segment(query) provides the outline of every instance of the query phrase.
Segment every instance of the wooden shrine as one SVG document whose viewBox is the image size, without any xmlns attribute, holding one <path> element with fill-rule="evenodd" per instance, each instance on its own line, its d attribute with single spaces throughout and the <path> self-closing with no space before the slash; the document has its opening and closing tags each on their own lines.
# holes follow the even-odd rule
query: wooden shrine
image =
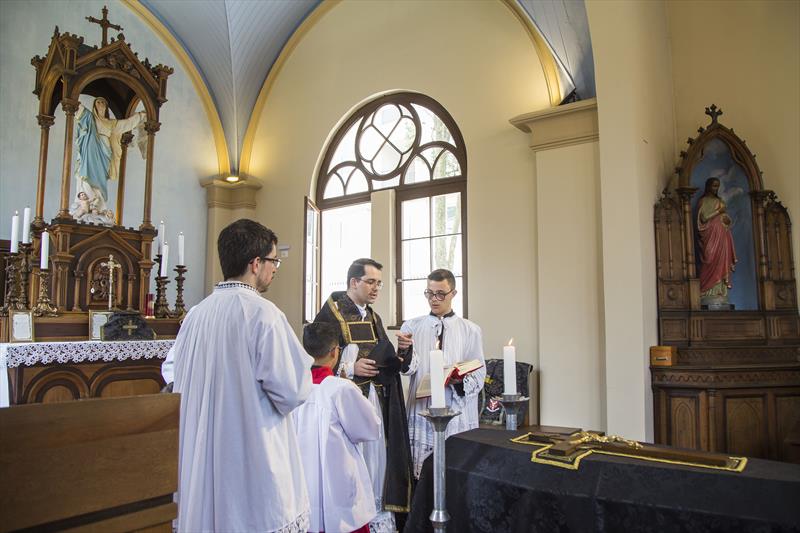
<svg viewBox="0 0 800 533">
<path fill-rule="evenodd" d="M 690 139 L 678 170 L 678 187 L 666 191 L 655 207 L 655 223 L 659 342 L 667 356 L 651 358 L 656 443 L 686 448 L 787 461 L 798 460 L 796 444 L 800 435 L 800 326 L 789 214 L 774 192 L 765 188 L 755 157 L 735 132 L 718 122 L 722 111 L 713 106 L 705 109 L 712 122 Z"/>
</svg>

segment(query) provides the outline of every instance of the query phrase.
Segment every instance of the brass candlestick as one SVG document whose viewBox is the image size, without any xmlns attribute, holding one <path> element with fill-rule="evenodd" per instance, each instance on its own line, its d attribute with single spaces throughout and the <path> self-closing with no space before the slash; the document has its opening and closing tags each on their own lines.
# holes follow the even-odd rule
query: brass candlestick
<svg viewBox="0 0 800 533">
<path fill-rule="evenodd" d="M 19 253 L 11 253 L 6 258 L 6 293 L 3 306 L 0 310 L 0 316 L 8 316 L 9 311 L 18 309 L 18 296 L 19 286 L 18 288 L 17 264 Z"/>
<path fill-rule="evenodd" d="M 166 297 L 166 286 L 169 282 L 169 278 L 165 276 L 156 276 L 157 290 L 157 294 L 154 312 L 155 318 L 171 318 L 171 312 Z"/>
<path fill-rule="evenodd" d="M 33 310 L 33 315 L 38 317 L 45 316 L 53 317 L 58 316 L 57 309 L 56 307 L 52 305 L 49 294 L 49 287 L 50 269 L 40 269 L 39 274 L 39 293 L 37 303 Z"/>
<path fill-rule="evenodd" d="M 186 313 L 186 309 L 183 297 L 184 287 L 184 282 L 185 278 L 184 275 L 188 270 L 185 265 L 177 265 L 174 270 L 178 274 L 176 278 L 176 291 L 177 291 L 175 307 L 173 314 L 174 317 L 179 318 L 183 317 Z"/>
<path fill-rule="evenodd" d="M 31 261 L 32 243 L 23 243 L 19 244 L 21 250 L 19 262 L 20 261 L 19 269 L 20 273 L 20 289 L 18 305 L 18 309 L 25 310 L 29 309 L 29 304 L 28 291 L 30 274 L 32 270 Z"/>
</svg>

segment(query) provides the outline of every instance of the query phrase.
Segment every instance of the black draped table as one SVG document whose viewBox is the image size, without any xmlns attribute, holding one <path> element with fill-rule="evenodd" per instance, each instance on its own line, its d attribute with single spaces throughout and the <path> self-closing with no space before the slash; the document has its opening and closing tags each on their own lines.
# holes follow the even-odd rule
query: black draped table
<svg viewBox="0 0 800 533">
<path fill-rule="evenodd" d="M 594 455 L 583 458 L 578 471 L 530 462 L 534 446 L 512 443 L 509 439 L 526 433 L 529 428 L 515 432 L 493 429 L 478 429 L 450 437 L 446 444 L 447 509 L 451 516 L 447 531 L 456 532 L 480 531 L 503 532 L 769 532 L 800 531 L 800 465 L 749 458 L 745 471 L 738 473 L 637 460 L 623 457 Z M 425 462 L 405 529 L 406 533 L 432 530 L 429 520 L 433 498 L 432 457 Z"/>
</svg>

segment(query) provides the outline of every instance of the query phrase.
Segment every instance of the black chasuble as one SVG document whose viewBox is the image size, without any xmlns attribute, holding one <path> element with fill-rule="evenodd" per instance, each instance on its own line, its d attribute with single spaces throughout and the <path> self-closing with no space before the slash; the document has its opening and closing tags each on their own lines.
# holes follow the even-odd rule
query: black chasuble
<svg viewBox="0 0 800 533">
<path fill-rule="evenodd" d="M 315 318 L 314 322 L 328 322 L 336 325 L 340 331 L 339 345 L 343 348 L 350 344 L 356 344 L 358 348 L 357 360 L 366 357 L 376 362 L 380 374 L 373 377 L 353 376 L 353 381 L 367 398 L 369 394 L 370 384 L 374 385 L 381 406 L 384 431 L 387 449 L 387 462 L 383 496 L 384 510 L 396 512 L 408 512 L 410 506 L 412 471 L 408 424 L 400 374 L 401 362 L 383 327 L 380 317 L 368 305 L 366 317 L 362 317 L 358 308 L 345 292 L 333 292 Z M 338 376 L 338 368 L 334 371 Z"/>
</svg>

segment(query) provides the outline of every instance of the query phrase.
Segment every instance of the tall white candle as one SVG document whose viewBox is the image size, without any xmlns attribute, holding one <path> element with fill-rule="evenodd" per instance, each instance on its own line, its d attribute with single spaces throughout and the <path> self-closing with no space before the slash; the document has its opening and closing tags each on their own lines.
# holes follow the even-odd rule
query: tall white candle
<svg viewBox="0 0 800 533">
<path fill-rule="evenodd" d="M 162 258 L 160 272 L 160 277 L 166 277 L 168 269 L 168 255 L 169 249 L 168 244 L 164 241 L 162 248 Z"/>
<path fill-rule="evenodd" d="M 512 345 L 513 341 L 513 337 L 507 346 L 503 346 L 503 363 L 504 373 L 503 377 L 504 381 L 504 395 L 517 395 L 516 374 L 516 366 L 515 347 Z"/>
<path fill-rule="evenodd" d="M 185 250 L 184 235 L 181 231 L 178 236 L 178 260 L 177 264 L 185 267 Z"/>
<path fill-rule="evenodd" d="M 444 375 L 444 360 L 442 350 L 436 349 L 430 352 L 430 367 L 431 389 L 431 402 L 430 407 L 435 408 L 445 408 Z"/>
<path fill-rule="evenodd" d="M 31 243 L 30 235 L 31 213 L 30 207 L 25 207 L 23 214 L 22 237 L 22 243 Z"/>
<path fill-rule="evenodd" d="M 165 234 L 166 236 L 165 228 L 165 224 L 163 220 L 159 223 L 159 228 L 157 238 L 157 254 L 163 254 L 163 246 L 165 242 Z"/>
<path fill-rule="evenodd" d="M 15 211 L 15 213 L 12 217 L 11 231 L 10 240 L 10 253 L 18 253 L 19 249 L 19 220 L 18 211 Z"/>
<path fill-rule="evenodd" d="M 49 234 L 47 231 L 43 231 L 41 235 L 41 242 L 40 265 L 40 269 L 44 270 L 48 269 L 49 265 Z"/>
</svg>

